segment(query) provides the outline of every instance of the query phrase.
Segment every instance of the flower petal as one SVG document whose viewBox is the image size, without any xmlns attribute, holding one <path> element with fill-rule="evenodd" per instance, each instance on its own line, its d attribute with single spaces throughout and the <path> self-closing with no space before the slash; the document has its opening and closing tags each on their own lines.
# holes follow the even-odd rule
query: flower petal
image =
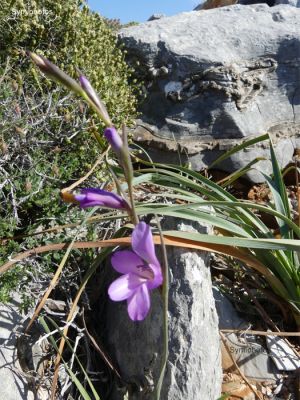
<svg viewBox="0 0 300 400">
<path fill-rule="evenodd" d="M 159 263 L 156 256 L 155 251 L 152 234 L 149 226 L 143 221 L 137 224 L 132 234 L 132 247 L 134 251 L 138 255 L 149 264 L 154 264 L 159 265 Z"/>
<path fill-rule="evenodd" d="M 146 284 L 144 284 L 139 287 L 131 297 L 127 299 L 128 311 L 129 317 L 134 321 L 140 321 L 144 320 L 148 313 L 150 309 L 150 294 L 148 288 Z"/>
<path fill-rule="evenodd" d="M 153 279 L 148 281 L 147 284 L 148 288 L 150 289 L 154 289 L 162 285 L 163 281 L 163 277 L 160 264 L 159 263 L 157 264 L 149 264 L 148 266 L 152 269 L 154 276 L 154 278 Z"/>
<path fill-rule="evenodd" d="M 111 263 L 114 269 L 118 272 L 123 274 L 134 273 L 139 274 L 139 270 L 138 270 L 137 266 L 142 265 L 144 264 L 143 260 L 133 252 L 129 250 L 124 250 L 120 251 L 116 251 L 112 256 L 111 259 Z"/>
<path fill-rule="evenodd" d="M 129 298 L 133 296 L 137 290 L 138 287 L 144 283 L 145 283 L 145 279 L 141 278 L 134 274 L 127 274 L 122 276 L 117 279 L 109 286 L 108 290 L 108 294 L 112 301 L 122 301 Z"/>
<path fill-rule="evenodd" d="M 101 189 L 92 188 L 81 189 L 80 193 L 74 196 L 75 200 L 79 202 L 82 208 L 98 206 L 103 206 L 117 209 L 121 209 L 126 207 L 126 202 L 119 196 L 115 194 Z"/>
</svg>

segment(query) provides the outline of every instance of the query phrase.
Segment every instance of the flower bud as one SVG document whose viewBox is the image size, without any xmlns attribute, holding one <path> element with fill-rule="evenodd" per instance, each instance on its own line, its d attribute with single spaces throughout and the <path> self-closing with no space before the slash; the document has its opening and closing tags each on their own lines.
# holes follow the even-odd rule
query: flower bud
<svg viewBox="0 0 300 400">
<path fill-rule="evenodd" d="M 109 125 L 111 125 L 112 124 L 106 108 L 102 102 L 92 86 L 89 81 L 84 75 L 80 75 L 79 79 L 81 86 L 89 98 L 91 100 L 98 110 L 102 115 L 103 120 Z"/>
<path fill-rule="evenodd" d="M 43 56 L 30 52 L 28 54 L 32 60 L 39 68 L 46 75 L 56 81 L 64 85 L 64 86 L 77 94 L 82 95 L 83 91 L 81 87 L 77 82 L 51 62 Z"/>
<path fill-rule="evenodd" d="M 109 192 L 101 189 L 93 188 L 87 188 L 81 190 L 79 194 L 74 194 L 74 200 L 79 203 L 80 207 L 84 208 L 97 206 L 101 206 L 109 208 L 118 209 L 123 209 L 127 208 L 127 204 L 125 200 L 120 196 L 114 193 Z"/>
<path fill-rule="evenodd" d="M 118 157 L 121 153 L 123 148 L 123 142 L 120 136 L 114 127 L 110 127 L 105 129 L 104 134 L 105 137 Z"/>
</svg>

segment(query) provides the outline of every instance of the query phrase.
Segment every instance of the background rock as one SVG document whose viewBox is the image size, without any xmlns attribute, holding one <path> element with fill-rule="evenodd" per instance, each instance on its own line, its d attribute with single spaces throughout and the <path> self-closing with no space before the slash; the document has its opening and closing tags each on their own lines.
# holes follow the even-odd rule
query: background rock
<svg viewBox="0 0 300 400">
<path fill-rule="evenodd" d="M 20 295 L 16 292 L 13 296 L 12 300 L 7 304 L 0 304 L 0 373 L 1 391 L 0 400 L 49 400 L 51 391 L 50 390 L 52 381 L 50 376 L 46 372 L 49 367 L 49 344 L 46 338 L 40 341 L 43 331 L 41 327 L 37 322 L 33 324 L 29 334 L 25 334 L 24 330 L 27 326 L 30 320 L 29 316 L 25 317 L 19 309 L 22 303 Z M 32 315 L 33 311 L 31 308 L 28 315 Z M 60 395 L 58 400 L 61 400 Z"/>
<path fill-rule="evenodd" d="M 0 304 L 0 371 L 1 393 L 0 397 L 4 400 L 34 400 L 34 394 L 28 388 L 27 382 L 23 375 L 17 359 L 16 343 L 18 330 L 22 325 L 22 316 L 19 311 L 20 300 L 16 295 L 11 303 L 7 305 Z"/>
<path fill-rule="evenodd" d="M 218 7 L 223 6 L 236 4 L 251 5 L 256 4 L 260 4 L 264 3 L 269 5 L 270 7 L 275 5 L 284 4 L 289 5 L 300 8 L 300 0 L 207 0 L 205 1 L 204 1 L 194 8 L 194 11 L 199 11 L 203 9 L 205 9 L 204 4 L 210 5 L 210 4 Z M 207 7 L 210 8 L 214 8 L 212 7 Z"/>
<path fill-rule="evenodd" d="M 283 167 L 291 160 L 295 141 L 300 131 L 300 10 L 295 7 L 280 6 L 270 7 L 264 4 L 250 6 L 236 5 L 199 12 L 190 12 L 124 29 L 120 33 L 120 38 L 128 52 L 129 62 L 140 61 L 138 73 L 145 82 L 146 98 L 141 107 L 142 115 L 138 125 L 158 142 L 175 144 L 176 150 L 168 156 L 178 163 L 177 148 L 190 148 L 189 152 L 185 154 L 195 170 L 205 166 L 221 152 L 222 143 L 226 140 L 230 143 L 238 143 L 243 140 L 270 131 L 278 143 L 283 141 L 278 151 Z M 242 153 L 221 168 L 232 173 L 232 168 L 240 168 L 246 164 L 246 156 Z M 252 159 L 257 156 L 257 149 L 252 153 L 248 150 L 248 158 Z M 250 177 L 257 182 L 262 180 L 260 174 Z M 271 172 L 265 165 L 260 165 L 264 172 Z M 289 142 L 292 146 L 285 146 Z"/>
<path fill-rule="evenodd" d="M 166 17 L 166 15 L 164 14 L 157 13 L 152 15 L 148 18 L 148 21 L 152 21 L 160 19 Z"/>
<path fill-rule="evenodd" d="M 196 399 L 215 400 L 219 397 L 221 389 L 222 374 L 220 362 L 220 344 L 218 330 L 218 322 L 212 292 L 209 265 L 209 255 L 201 252 L 190 252 L 182 249 L 168 248 L 168 258 L 170 270 L 169 309 L 169 358 L 161 396 L 165 400 L 192 400 Z M 138 382 L 141 386 L 145 385 L 150 391 L 158 377 L 162 351 L 162 308 L 161 299 L 158 289 L 152 293 L 152 305 L 150 314 L 143 322 L 133 323 L 127 315 L 126 302 L 120 303 L 109 302 L 107 310 L 107 333 L 106 337 L 109 341 L 109 354 L 113 355 L 124 378 L 130 382 Z M 169 219 L 164 229 L 199 230 L 206 233 L 207 229 L 197 224 L 191 225 Z M 131 398 L 147 400 L 152 398 L 151 393 L 142 392 Z M 123 399 L 121 392 L 115 392 L 111 399 Z"/>
<path fill-rule="evenodd" d="M 275 4 L 277 5 L 282 4 L 284 4 L 300 8 L 300 0 L 275 0 Z"/>
<path fill-rule="evenodd" d="M 266 348 L 261 341 L 260 343 L 257 336 L 247 334 L 242 334 L 238 336 L 234 333 L 224 333 L 228 349 L 222 344 L 222 364 L 224 372 L 237 372 L 231 357 L 234 358 L 242 372 L 252 381 L 276 381 L 281 375 L 270 357 Z M 219 319 L 219 329 L 237 329 L 244 330 L 249 329 L 249 323 L 239 315 L 228 298 L 215 287 L 213 290 L 217 312 Z"/>
<path fill-rule="evenodd" d="M 209 9 L 227 6 L 235 4 L 239 1 L 236 0 L 204 0 L 203 2 L 196 7 L 195 6 L 194 11 L 206 10 Z"/>
</svg>

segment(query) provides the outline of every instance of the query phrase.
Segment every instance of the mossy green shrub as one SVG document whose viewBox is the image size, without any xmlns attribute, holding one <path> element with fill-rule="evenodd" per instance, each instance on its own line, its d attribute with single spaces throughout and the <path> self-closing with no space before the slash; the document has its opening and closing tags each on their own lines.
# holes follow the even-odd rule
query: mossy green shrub
<svg viewBox="0 0 300 400">
<path fill-rule="evenodd" d="M 47 57 L 75 78 L 78 68 L 87 76 L 102 98 L 115 125 L 118 126 L 122 123 L 131 124 L 135 115 L 137 87 L 129 84 L 132 72 L 126 64 L 121 49 L 117 47 L 115 33 L 99 14 L 91 12 L 83 1 L 75 0 L 68 0 L 64 2 L 57 0 L 32 0 L 22 1 L 2 0 L 0 12 L 0 228 L 0 238 L 6 238 L 48 228 L 55 225 L 68 223 L 80 219 L 81 213 L 77 208 L 69 207 L 59 201 L 59 191 L 80 178 L 87 172 L 100 154 L 92 133 L 95 129 L 102 130 L 101 125 L 93 123 L 93 117 L 82 102 L 41 75 L 27 58 L 24 50 L 30 50 Z M 15 286 L 19 276 L 28 281 L 25 272 L 32 265 L 40 270 L 54 270 L 57 261 L 49 255 L 18 269 L 18 272 L 7 273 L 0 281 L 0 301 L 7 299 L 10 289 Z M 12 253 L 53 241 L 54 235 L 44 235 L 13 240 L 0 247 L 0 264 L 4 263 Z M 100 185 L 105 178 L 105 170 L 98 171 L 87 184 Z M 66 241 L 73 235 L 73 231 L 69 230 L 69 237 L 64 231 L 56 237 L 55 241 Z"/>
<path fill-rule="evenodd" d="M 34 74 L 33 67 L 28 60 L 18 53 L 19 49 L 30 50 L 45 56 L 74 77 L 77 67 L 86 74 L 106 105 L 109 112 L 113 117 L 113 122 L 117 125 L 130 122 L 135 112 L 136 101 L 128 84 L 128 80 L 131 73 L 124 60 L 124 56 L 121 51 L 116 45 L 116 38 L 115 33 L 109 26 L 106 19 L 102 18 L 99 14 L 90 11 L 87 5 L 82 0 L 68 0 L 64 2 L 57 0 L 4 0 L 1 2 L 0 39 L 1 62 L 4 62 L 10 54 L 13 60 L 13 64 Z"/>
</svg>

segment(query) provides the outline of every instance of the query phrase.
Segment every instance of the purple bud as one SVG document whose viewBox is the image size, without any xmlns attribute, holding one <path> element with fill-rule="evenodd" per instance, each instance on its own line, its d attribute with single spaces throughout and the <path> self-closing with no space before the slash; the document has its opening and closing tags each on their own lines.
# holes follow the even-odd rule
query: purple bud
<svg viewBox="0 0 300 400">
<path fill-rule="evenodd" d="M 106 138 L 117 155 L 121 155 L 120 154 L 123 148 L 123 142 L 120 136 L 114 127 L 110 127 L 105 129 L 104 134 L 105 138 Z"/>
<path fill-rule="evenodd" d="M 103 118 L 107 123 L 111 124 L 111 122 L 107 111 L 106 108 L 89 81 L 84 75 L 80 75 L 79 79 L 81 86 L 89 98 L 94 104 L 103 117 Z"/>
<path fill-rule="evenodd" d="M 98 206 L 102 206 L 115 209 L 126 209 L 127 205 L 126 201 L 118 195 L 101 189 L 93 188 L 88 188 L 80 190 L 80 194 L 74 195 L 74 199 L 79 203 L 80 207 L 84 208 Z"/>
<path fill-rule="evenodd" d="M 44 56 L 38 55 L 29 51 L 27 53 L 40 70 L 49 77 L 54 80 L 62 84 L 70 90 L 71 90 L 77 94 L 82 95 L 82 89 L 78 83 L 46 58 Z"/>
<path fill-rule="evenodd" d="M 99 98 L 89 81 L 84 75 L 80 75 L 79 79 L 81 86 L 84 90 L 85 92 L 94 103 L 97 107 L 101 107 L 101 103 Z"/>
</svg>

